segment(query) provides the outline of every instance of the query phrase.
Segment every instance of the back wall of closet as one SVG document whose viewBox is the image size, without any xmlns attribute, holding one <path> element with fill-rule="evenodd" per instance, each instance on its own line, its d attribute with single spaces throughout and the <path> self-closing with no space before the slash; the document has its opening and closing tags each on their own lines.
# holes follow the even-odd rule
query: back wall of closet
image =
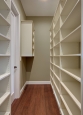
<svg viewBox="0 0 83 115">
<path fill-rule="evenodd" d="M 49 81 L 50 79 L 50 72 L 49 74 L 50 68 L 50 48 L 49 50 L 50 42 L 50 38 L 49 29 L 51 24 L 52 18 L 53 17 L 46 17 L 42 16 L 44 17 L 27 17 L 28 20 L 33 20 L 35 32 L 35 55 L 33 59 L 29 58 L 27 61 L 27 80 L 30 81 Z"/>
</svg>

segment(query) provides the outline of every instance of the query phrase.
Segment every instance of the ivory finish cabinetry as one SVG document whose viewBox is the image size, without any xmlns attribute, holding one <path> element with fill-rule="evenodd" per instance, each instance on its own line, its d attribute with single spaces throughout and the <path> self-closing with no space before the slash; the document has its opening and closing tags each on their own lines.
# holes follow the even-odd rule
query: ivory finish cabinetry
<svg viewBox="0 0 83 115">
<path fill-rule="evenodd" d="M 10 115 L 11 113 L 11 95 L 10 88 L 11 90 L 10 85 L 10 78 L 11 74 L 10 69 L 10 61 L 11 63 L 10 58 L 11 54 L 10 50 L 11 46 L 10 48 L 11 44 L 11 35 L 10 31 L 11 19 L 11 0 L 0 0 L 0 115 Z"/>
<path fill-rule="evenodd" d="M 50 32 L 50 71 L 51 81 L 51 85 L 53 89 L 54 94 L 57 100 L 62 115 L 83 115 L 83 110 L 82 112 L 83 107 L 82 102 L 83 104 L 83 89 L 82 85 L 83 79 L 82 71 L 83 67 L 82 60 L 83 51 L 82 36 L 83 36 L 81 32 L 82 26 L 82 19 L 81 21 L 82 15 L 81 4 L 82 0 L 60 0 L 52 22 Z"/>
<path fill-rule="evenodd" d="M 35 36 L 35 31 L 34 30 L 33 21 L 31 20 L 25 20 L 21 22 L 22 29 L 21 38 L 21 56 L 24 57 L 29 57 L 34 56 L 34 44 L 35 38 L 34 40 Z"/>
</svg>

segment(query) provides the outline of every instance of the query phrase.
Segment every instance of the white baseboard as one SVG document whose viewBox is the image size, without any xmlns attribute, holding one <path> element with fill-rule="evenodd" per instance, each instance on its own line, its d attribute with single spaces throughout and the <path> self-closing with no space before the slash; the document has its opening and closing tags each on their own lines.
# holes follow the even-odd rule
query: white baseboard
<svg viewBox="0 0 83 115">
<path fill-rule="evenodd" d="M 50 81 L 26 81 L 26 84 L 50 84 Z"/>
<path fill-rule="evenodd" d="M 12 93 L 11 96 L 11 104 L 12 104 L 15 98 L 14 93 Z"/>
<path fill-rule="evenodd" d="M 25 83 L 21 90 L 20 91 L 20 96 L 21 96 L 23 92 L 26 85 L 26 81 Z"/>
<path fill-rule="evenodd" d="M 26 81 L 24 85 L 20 91 L 20 96 L 21 96 L 23 92 L 26 85 L 31 84 L 50 84 L 50 81 Z"/>
</svg>

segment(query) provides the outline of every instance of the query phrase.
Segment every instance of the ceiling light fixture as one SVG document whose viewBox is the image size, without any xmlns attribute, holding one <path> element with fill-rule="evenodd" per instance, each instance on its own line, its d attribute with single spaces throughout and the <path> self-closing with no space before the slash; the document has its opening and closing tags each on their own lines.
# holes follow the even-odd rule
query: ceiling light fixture
<svg viewBox="0 0 83 115">
<path fill-rule="evenodd" d="M 45 2 L 49 0 L 39 0 Z"/>
</svg>

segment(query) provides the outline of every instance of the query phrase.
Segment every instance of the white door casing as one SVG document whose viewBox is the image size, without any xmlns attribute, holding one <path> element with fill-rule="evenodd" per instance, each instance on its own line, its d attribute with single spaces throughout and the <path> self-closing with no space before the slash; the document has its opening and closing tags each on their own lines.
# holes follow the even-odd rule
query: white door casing
<svg viewBox="0 0 83 115">
<path fill-rule="evenodd" d="M 11 1 L 11 9 L 13 13 L 12 12 L 12 17 L 11 24 L 14 28 L 11 29 L 12 33 L 11 31 L 11 44 L 12 42 L 11 49 L 11 93 L 14 95 L 11 97 L 12 101 L 11 99 L 12 103 L 15 98 L 19 98 L 20 96 L 20 15 L 18 10 L 14 2 L 15 1 Z M 14 69 L 14 66 L 18 67 L 16 68 L 18 69 Z M 14 31 L 16 32 L 13 32 Z"/>
</svg>

